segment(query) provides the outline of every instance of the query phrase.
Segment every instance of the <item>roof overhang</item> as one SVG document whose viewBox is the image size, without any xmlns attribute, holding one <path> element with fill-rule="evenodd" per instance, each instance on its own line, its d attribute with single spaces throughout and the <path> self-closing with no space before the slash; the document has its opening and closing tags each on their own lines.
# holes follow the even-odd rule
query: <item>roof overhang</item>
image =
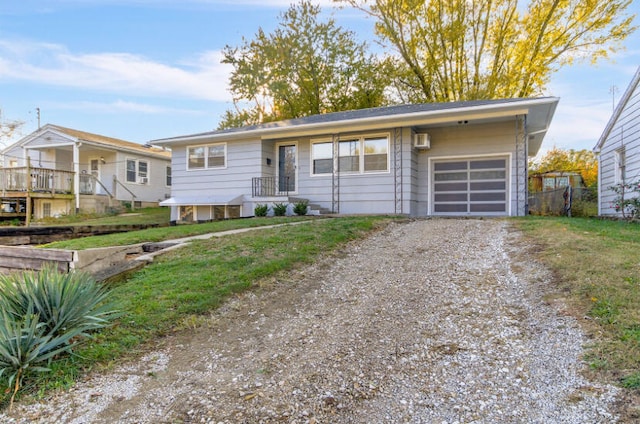
<svg viewBox="0 0 640 424">
<path fill-rule="evenodd" d="M 470 122 L 479 121 L 506 121 L 518 116 L 527 115 L 527 131 L 529 138 L 529 150 L 533 155 L 538 151 L 555 112 L 559 99 L 555 97 L 510 100 L 502 102 L 496 101 L 488 104 L 453 107 L 433 108 L 428 110 L 372 116 L 338 118 L 319 122 L 293 124 L 289 121 L 275 122 L 267 125 L 231 131 L 217 131 L 151 141 L 155 145 L 178 146 L 196 143 L 215 142 L 254 139 L 269 139 L 308 136 L 335 133 L 385 129 L 396 127 L 406 127 L 430 125 L 446 125 L 465 120 Z"/>
<path fill-rule="evenodd" d="M 172 197 L 159 203 L 160 206 L 198 206 L 221 205 L 242 205 L 244 196 L 242 195 L 229 195 L 223 196 L 192 196 L 194 197 L 186 196 L 182 196 Z"/>
</svg>

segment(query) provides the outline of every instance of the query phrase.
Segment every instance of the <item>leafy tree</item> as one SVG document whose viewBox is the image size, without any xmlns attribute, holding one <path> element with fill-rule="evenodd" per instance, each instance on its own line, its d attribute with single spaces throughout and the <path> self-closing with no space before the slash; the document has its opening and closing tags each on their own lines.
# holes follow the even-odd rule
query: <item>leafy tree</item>
<svg viewBox="0 0 640 424">
<path fill-rule="evenodd" d="M 376 19 L 375 29 L 383 44 L 393 49 L 404 62 L 397 75 L 397 86 L 403 99 L 412 102 L 451 101 L 494 98 L 526 97 L 541 94 L 555 71 L 575 60 L 587 59 L 594 63 L 620 48 L 622 41 L 637 28 L 631 25 L 634 17 L 626 12 L 632 0 L 530 0 L 525 8 L 515 0 L 333 0 L 358 8 Z"/>
<path fill-rule="evenodd" d="M 598 166 L 595 154 L 590 150 L 575 150 L 571 149 L 569 150 L 559 149 L 554 147 L 538 160 L 532 160 L 529 164 L 530 173 L 542 173 L 554 171 L 565 172 L 576 172 L 580 173 L 587 187 L 597 187 L 597 182 Z"/>
<path fill-rule="evenodd" d="M 391 61 L 378 61 L 366 52 L 366 44 L 356 43 L 354 33 L 338 27 L 333 19 L 320 20 L 320 7 L 306 0 L 291 7 L 281 15 L 279 26 L 269 35 L 260 28 L 252 40 L 243 39 L 241 47 L 225 46 L 223 62 L 234 66 L 230 78 L 230 89 L 233 95 L 235 111 L 227 111 L 219 128 L 228 128 L 330 112 L 379 106 L 389 103 L 385 95 Z"/>
<path fill-rule="evenodd" d="M 4 120 L 2 117 L 2 111 L 0 108 L 0 146 L 4 146 L 21 128 L 24 124 L 24 121 L 14 120 Z"/>
</svg>

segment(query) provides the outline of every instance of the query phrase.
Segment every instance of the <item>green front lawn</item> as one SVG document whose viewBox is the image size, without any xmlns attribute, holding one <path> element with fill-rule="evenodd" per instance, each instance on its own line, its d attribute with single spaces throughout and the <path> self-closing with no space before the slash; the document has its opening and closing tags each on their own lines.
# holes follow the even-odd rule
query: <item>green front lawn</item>
<svg viewBox="0 0 640 424">
<path fill-rule="evenodd" d="M 27 382 L 27 393 L 42 394 L 54 388 L 68 387 L 87 370 L 107 366 L 120 360 L 133 357 L 144 348 L 145 344 L 174 331 L 189 327 L 214 310 L 230 295 L 255 288 L 262 281 L 288 271 L 298 266 L 316 261 L 319 256 L 330 254 L 349 241 L 363 237 L 384 225 L 391 218 L 381 217 L 350 217 L 329 219 L 312 219 L 303 224 L 262 229 L 226 237 L 191 242 L 188 246 L 166 253 L 125 281 L 114 285 L 111 296 L 124 314 L 113 326 L 98 333 L 94 339 L 76 351 L 77 355 L 54 362 L 52 372 L 40 374 L 37 379 Z M 166 239 L 228 229 L 298 221 L 294 216 L 281 218 L 245 219 L 164 228 L 91 238 L 89 245 L 117 243 L 129 243 L 135 240 Z M 64 246 L 80 246 L 86 239 L 64 242 Z"/>
<path fill-rule="evenodd" d="M 558 288 L 557 295 L 567 299 L 577 319 L 587 327 L 594 340 L 588 347 L 587 361 L 592 370 L 603 378 L 612 380 L 625 387 L 640 391 L 640 225 L 636 223 L 583 218 L 545 218 L 528 217 L 514 220 L 516 224 L 534 244 L 540 247 L 540 258 L 556 273 Z"/>
</svg>

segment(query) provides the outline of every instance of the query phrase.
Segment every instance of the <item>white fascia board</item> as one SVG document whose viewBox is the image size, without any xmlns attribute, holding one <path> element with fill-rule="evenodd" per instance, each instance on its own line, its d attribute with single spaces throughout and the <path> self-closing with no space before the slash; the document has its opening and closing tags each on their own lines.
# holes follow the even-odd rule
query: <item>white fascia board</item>
<svg viewBox="0 0 640 424">
<path fill-rule="evenodd" d="M 82 139 L 80 141 L 82 145 L 87 145 L 105 150 L 134 154 L 141 156 L 153 157 L 164 160 L 171 161 L 171 157 L 166 157 L 158 153 L 152 152 L 145 152 L 130 148 L 121 146 L 116 146 L 103 143 L 89 141 Z"/>
</svg>

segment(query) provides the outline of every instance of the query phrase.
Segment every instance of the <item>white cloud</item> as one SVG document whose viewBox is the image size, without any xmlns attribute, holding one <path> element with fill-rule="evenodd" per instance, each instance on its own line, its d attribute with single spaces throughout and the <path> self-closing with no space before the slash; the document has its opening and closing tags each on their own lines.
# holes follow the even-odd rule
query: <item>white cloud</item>
<svg viewBox="0 0 640 424">
<path fill-rule="evenodd" d="M 152 104 L 135 102 L 118 99 L 111 102 L 89 102 L 91 101 L 48 103 L 47 107 L 58 110 L 72 110 L 86 112 L 93 112 L 103 114 L 119 114 L 123 112 L 150 115 L 176 115 L 207 116 L 211 113 L 206 110 L 199 109 L 195 110 L 193 109 L 175 108 Z"/>
<path fill-rule="evenodd" d="M 220 63 L 221 53 L 217 51 L 205 52 L 180 64 L 163 64 L 142 56 L 128 53 L 108 53 L 74 54 L 61 45 L 42 43 L 0 41 L 0 80 L 20 80 L 44 85 L 77 88 L 130 95 L 196 99 L 215 101 L 228 101 L 230 97 L 227 88 L 228 75 L 232 67 Z"/>
<path fill-rule="evenodd" d="M 546 151 L 554 147 L 579 150 L 584 149 L 591 149 L 595 146 L 611 115 L 611 105 L 604 103 L 585 103 L 563 104 L 561 99 L 549 130 L 545 138 L 542 151 Z"/>
<path fill-rule="evenodd" d="M 105 4 L 112 5 L 117 4 L 121 5 L 142 6 L 148 5 L 155 7 L 163 6 L 178 9 L 188 8 L 192 6 L 228 6 L 241 7 L 252 6 L 266 8 L 288 8 L 296 0 L 182 0 L 178 1 L 174 0 L 58 0 L 58 5 L 76 5 L 80 6 Z M 331 7 L 337 5 L 331 0 L 313 0 L 313 4 L 318 4 L 324 7 Z"/>
</svg>

